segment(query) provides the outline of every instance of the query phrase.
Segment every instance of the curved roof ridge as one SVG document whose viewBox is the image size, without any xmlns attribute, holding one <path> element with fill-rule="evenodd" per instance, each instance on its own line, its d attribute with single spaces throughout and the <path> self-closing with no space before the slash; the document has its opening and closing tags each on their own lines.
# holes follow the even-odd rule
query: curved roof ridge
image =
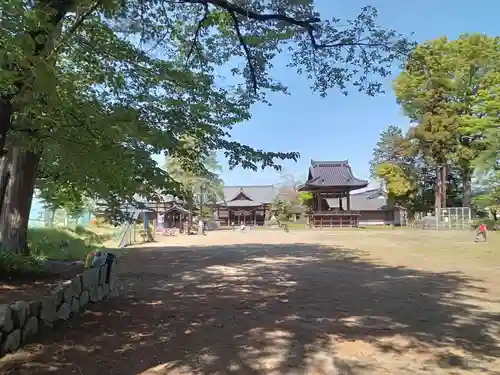
<svg viewBox="0 0 500 375">
<path fill-rule="evenodd" d="M 242 192 L 249 200 L 262 203 L 262 202 L 267 203 L 271 202 L 277 194 L 277 189 L 276 185 L 272 184 L 264 185 L 257 185 L 235 186 L 224 186 L 223 189 L 224 197 L 221 201 L 228 202 L 235 200 Z"/>
<path fill-rule="evenodd" d="M 321 165 L 329 166 L 330 165 L 347 165 L 349 164 L 348 159 L 342 160 L 312 160 L 311 158 L 311 166 L 313 167 Z"/>
<path fill-rule="evenodd" d="M 262 184 L 260 185 L 225 185 L 222 187 L 227 188 L 246 188 L 263 187 L 275 187 L 275 185 L 273 184 Z"/>
<path fill-rule="evenodd" d="M 309 168 L 309 177 L 305 184 L 315 188 L 326 187 L 344 187 L 353 190 L 363 188 L 368 185 L 368 181 L 357 178 L 354 174 L 351 167 L 347 160 L 335 161 L 319 161 L 311 160 L 311 165 Z M 305 186 L 301 189 L 304 190 Z"/>
</svg>

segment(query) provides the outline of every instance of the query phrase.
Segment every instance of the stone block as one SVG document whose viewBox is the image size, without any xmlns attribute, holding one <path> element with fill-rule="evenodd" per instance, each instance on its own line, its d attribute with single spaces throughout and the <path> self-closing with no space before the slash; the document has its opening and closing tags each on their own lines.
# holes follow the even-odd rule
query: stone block
<svg viewBox="0 0 500 375">
<path fill-rule="evenodd" d="M 105 284 L 102 286 L 103 290 L 104 298 L 106 298 L 110 293 L 110 286 L 109 284 Z"/>
<path fill-rule="evenodd" d="M 39 332 L 47 332 L 51 331 L 54 327 L 54 323 L 53 322 L 49 322 L 41 319 L 39 321 Z"/>
<path fill-rule="evenodd" d="M 26 341 L 38 333 L 39 328 L 38 319 L 34 316 L 30 316 L 27 320 L 23 329 L 22 334 L 22 341 L 24 342 Z"/>
<path fill-rule="evenodd" d="M 21 329 L 14 329 L 10 334 L 6 335 L 4 342 L 3 342 L 1 350 L 3 354 L 4 354 L 16 351 L 20 346 L 21 342 Z"/>
<path fill-rule="evenodd" d="M 72 287 L 71 280 L 68 280 L 64 282 L 62 286 L 63 294 L 63 302 L 68 303 L 66 302 L 71 302 L 72 294 Z"/>
<path fill-rule="evenodd" d="M 111 291 L 112 290 L 116 288 L 117 281 L 116 277 L 113 272 L 112 270 L 112 274 L 111 272 L 109 283 Z"/>
<path fill-rule="evenodd" d="M 70 304 L 65 302 L 60 307 L 57 312 L 57 316 L 59 320 L 65 320 L 69 319 L 71 311 L 71 307 Z"/>
<path fill-rule="evenodd" d="M 26 321 L 29 315 L 29 305 L 27 302 L 23 301 L 19 301 L 17 302 L 16 302 L 10 306 L 14 323 L 15 328 L 23 328 Z"/>
<path fill-rule="evenodd" d="M 34 316 L 38 318 L 40 316 L 41 306 L 41 301 L 31 301 L 27 304 L 29 304 L 29 314 L 30 316 Z"/>
<path fill-rule="evenodd" d="M 48 323 L 52 323 L 56 321 L 58 317 L 57 313 L 59 305 L 57 296 L 52 295 L 50 296 L 46 296 L 42 298 L 41 305 L 41 309 L 40 318 Z"/>
<path fill-rule="evenodd" d="M 76 277 L 71 280 L 72 296 L 78 298 L 83 290 L 82 285 L 82 277 L 81 275 L 77 275 Z"/>
<path fill-rule="evenodd" d="M 80 302 L 78 298 L 73 297 L 73 298 L 71 302 L 71 312 L 73 313 L 77 313 L 80 309 Z"/>
<path fill-rule="evenodd" d="M 82 280 L 80 275 L 77 275 L 76 277 L 71 280 L 66 281 L 63 288 L 64 290 L 64 302 L 68 303 L 72 303 L 71 302 L 73 298 L 74 297 L 78 298 L 80 295 L 82 291 Z"/>
<path fill-rule="evenodd" d="M 117 297 L 119 296 L 119 292 L 117 287 L 114 287 L 116 288 L 110 290 L 110 292 L 108 296 L 110 298 Z"/>
<path fill-rule="evenodd" d="M 64 299 L 64 287 L 62 286 L 58 286 L 52 291 L 51 295 L 55 298 L 56 304 L 58 306 L 59 306 L 63 303 Z"/>
<path fill-rule="evenodd" d="M 14 322 L 13 320 L 11 308 L 7 305 L 0 305 L 0 331 L 7 334 L 11 332 L 14 328 Z"/>
<path fill-rule="evenodd" d="M 99 287 L 98 285 L 98 295 L 99 301 L 102 301 L 106 296 L 105 292 L 104 291 L 104 285 L 100 285 Z"/>
<path fill-rule="evenodd" d="M 82 292 L 79 299 L 80 303 L 80 307 L 83 308 L 89 303 L 90 298 L 89 291 L 86 290 Z"/>
<path fill-rule="evenodd" d="M 82 286 L 83 290 L 88 290 L 92 287 L 98 285 L 99 279 L 99 268 L 89 268 L 82 273 Z"/>
<path fill-rule="evenodd" d="M 99 302 L 98 287 L 96 286 L 89 288 L 89 298 L 90 302 L 95 303 Z"/>
<path fill-rule="evenodd" d="M 105 284 L 106 280 L 107 273 L 108 269 L 108 265 L 106 264 L 99 268 L 99 285 L 101 285 Z"/>
</svg>

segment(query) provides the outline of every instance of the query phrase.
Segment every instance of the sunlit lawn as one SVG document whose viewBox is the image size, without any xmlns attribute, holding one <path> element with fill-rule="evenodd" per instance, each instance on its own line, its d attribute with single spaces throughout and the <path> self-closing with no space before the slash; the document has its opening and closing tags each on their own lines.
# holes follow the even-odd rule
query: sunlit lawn
<svg viewBox="0 0 500 375">
<path fill-rule="evenodd" d="M 403 229 L 404 230 L 386 231 L 362 230 L 357 233 L 343 233 L 339 231 L 331 234 L 330 238 L 340 242 L 344 245 L 367 251 L 373 256 L 391 264 L 398 264 L 410 266 L 415 265 L 422 267 L 451 270 L 468 270 L 485 267 L 500 267 L 500 233 L 490 232 L 487 243 L 482 242 L 474 243 L 475 232 L 467 230 L 437 230 Z M 498 275 L 500 279 L 500 269 Z"/>
</svg>

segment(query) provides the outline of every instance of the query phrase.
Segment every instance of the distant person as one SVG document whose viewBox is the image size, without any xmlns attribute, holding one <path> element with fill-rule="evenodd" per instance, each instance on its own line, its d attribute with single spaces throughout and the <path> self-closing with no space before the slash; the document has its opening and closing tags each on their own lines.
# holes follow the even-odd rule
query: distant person
<svg viewBox="0 0 500 375">
<path fill-rule="evenodd" d="M 281 221 L 277 220 L 276 219 L 278 226 L 279 227 L 283 228 L 284 232 L 288 233 L 289 231 L 289 229 L 287 223 L 282 223 Z"/>
<path fill-rule="evenodd" d="M 246 228 L 244 223 L 242 223 L 240 227 L 240 231 L 243 232 L 244 232 Z"/>
<path fill-rule="evenodd" d="M 205 230 L 205 224 L 203 220 L 199 220 L 199 234 L 204 235 L 206 235 Z"/>
<path fill-rule="evenodd" d="M 476 231 L 476 235 L 475 242 L 478 242 L 481 237 L 482 237 L 485 243 L 487 240 L 487 227 L 485 223 L 483 222 L 477 227 Z"/>
</svg>

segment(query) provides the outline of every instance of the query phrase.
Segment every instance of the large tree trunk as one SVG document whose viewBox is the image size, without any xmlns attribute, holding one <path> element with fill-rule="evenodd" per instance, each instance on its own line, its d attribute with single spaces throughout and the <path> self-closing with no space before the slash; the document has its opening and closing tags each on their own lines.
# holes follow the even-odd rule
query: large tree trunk
<svg viewBox="0 0 500 375">
<path fill-rule="evenodd" d="M 469 168 L 464 168 L 462 172 L 463 196 L 462 194 L 462 206 L 465 207 L 471 207 L 472 197 L 472 170 Z"/>
<path fill-rule="evenodd" d="M 437 167 L 436 177 L 435 196 L 435 202 L 436 216 L 438 212 L 438 211 L 442 206 L 442 178 L 441 167 Z"/>
<path fill-rule="evenodd" d="M 27 236 L 29 216 L 32 202 L 38 165 L 41 154 L 37 152 L 26 150 L 15 146 L 9 154 L 8 161 L 8 171 L 9 175 L 5 190 L 4 196 L 0 198 L 2 202 L 0 216 L 0 240 L 3 248 L 9 251 L 27 253 L 29 250 L 27 244 Z"/>
<path fill-rule="evenodd" d="M 6 193 L 11 171 L 10 169 L 11 161 L 11 154 L 6 153 L 0 160 L 0 213 L 2 210 Z"/>
<path fill-rule="evenodd" d="M 446 208 L 447 206 L 447 197 L 448 173 L 448 169 L 446 165 L 441 166 L 441 187 L 442 185 L 441 192 L 442 196 L 441 201 L 441 208 Z"/>
<path fill-rule="evenodd" d="M 2 96 L 0 99 L 0 157 L 5 157 L 6 152 L 5 148 L 7 135 L 11 128 L 12 128 L 13 108 L 11 100 L 12 100 L 12 96 Z"/>
</svg>

